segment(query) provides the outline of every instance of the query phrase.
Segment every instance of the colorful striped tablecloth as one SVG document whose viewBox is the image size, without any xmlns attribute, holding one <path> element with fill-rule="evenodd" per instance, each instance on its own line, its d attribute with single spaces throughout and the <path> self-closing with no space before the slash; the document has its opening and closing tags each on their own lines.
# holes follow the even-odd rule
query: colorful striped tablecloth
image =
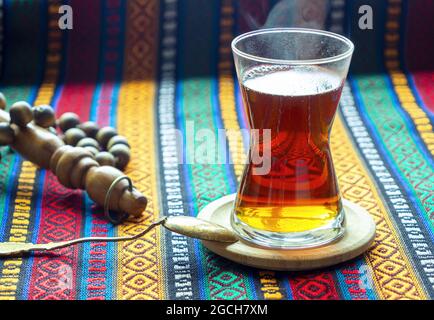
<svg viewBox="0 0 434 320">
<path fill-rule="evenodd" d="M 177 129 L 184 131 L 190 122 L 197 128 L 238 130 L 247 126 L 233 69 L 230 42 L 235 35 L 264 25 L 268 14 L 281 1 L 189 0 L 87 0 L 58 1 L 0 0 L 0 45 L 2 76 L 0 89 L 9 101 L 26 100 L 34 104 L 51 104 L 59 115 L 67 111 L 76 112 L 82 120 L 91 119 L 102 125 L 111 125 L 128 138 L 132 147 L 132 160 L 126 171 L 149 200 L 147 214 L 140 220 L 115 227 L 106 221 L 85 194 L 62 187 L 52 173 L 37 168 L 6 148 L 1 148 L 0 181 L 0 241 L 45 242 L 88 236 L 133 235 L 161 214 L 195 216 L 208 202 L 235 191 L 243 166 L 239 164 L 176 164 L 177 149 L 173 148 Z M 345 86 L 332 134 L 333 158 L 343 196 L 367 209 L 377 224 L 375 243 L 366 254 L 350 262 L 314 272 L 275 272 L 244 267 L 210 253 L 198 241 L 157 229 L 142 239 L 118 244 L 94 243 L 62 249 L 51 254 L 0 260 L 0 299 L 385 299 L 434 299 L 434 135 L 433 131 L 434 111 L 434 2 L 430 0 L 330 0 L 323 28 L 349 36 L 356 45 L 350 76 Z M 59 7 L 64 3 L 73 8 L 73 29 L 63 31 L 58 27 Z M 373 29 L 360 30 L 358 7 L 368 4 L 373 10 Z M 227 147 L 232 160 L 243 159 L 242 141 L 230 140 Z"/>
</svg>

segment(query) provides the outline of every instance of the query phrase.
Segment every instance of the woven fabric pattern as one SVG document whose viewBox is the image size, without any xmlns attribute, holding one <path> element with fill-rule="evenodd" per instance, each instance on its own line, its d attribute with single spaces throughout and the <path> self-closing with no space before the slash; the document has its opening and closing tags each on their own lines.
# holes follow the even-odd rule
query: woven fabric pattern
<svg viewBox="0 0 434 320">
<path fill-rule="evenodd" d="M 310 1 L 308 15 L 299 14 L 293 4 L 307 1 L 249 0 L 68 0 L 5 0 L 0 2 L 0 24 L 1 90 L 9 101 L 26 100 L 36 105 L 51 104 L 59 115 L 67 111 L 76 112 L 82 120 L 93 120 L 102 126 L 111 125 L 130 140 L 132 159 L 126 170 L 137 188 L 149 199 L 147 211 L 142 218 L 115 227 L 102 218 L 102 209 L 95 206 L 85 193 L 64 188 L 52 173 L 39 169 L 6 148 L 0 148 L 0 241 L 45 242 L 71 239 L 82 236 L 134 235 L 162 214 L 194 216 L 211 201 L 235 191 L 242 172 L 245 146 L 241 133 L 233 135 L 222 147 L 234 164 L 206 164 L 200 156 L 195 163 L 178 164 L 177 129 L 184 133 L 193 124 L 196 129 L 225 129 L 237 132 L 248 127 L 234 70 L 230 42 L 236 35 L 259 27 L 304 25 L 329 30 L 349 36 L 356 46 L 350 73 L 346 82 L 332 132 L 333 159 L 343 197 L 364 207 L 377 223 L 377 234 L 372 248 L 359 258 L 330 268 L 309 272 L 278 272 L 249 268 L 231 262 L 208 251 L 198 241 L 157 229 L 136 241 L 121 243 L 93 243 L 61 249 L 49 255 L 36 254 L 20 258 L 0 259 L 0 299 L 224 299 L 235 300 L 258 299 L 434 299 L 434 59 L 434 2 L 430 0 L 344 0 Z M 58 26 L 59 8 L 68 4 L 73 10 L 73 30 L 62 31 Z M 373 30 L 364 30 L 358 26 L 361 5 L 370 5 L 373 13 Z M 186 157 L 194 157 L 193 150 L 187 148 Z"/>
</svg>

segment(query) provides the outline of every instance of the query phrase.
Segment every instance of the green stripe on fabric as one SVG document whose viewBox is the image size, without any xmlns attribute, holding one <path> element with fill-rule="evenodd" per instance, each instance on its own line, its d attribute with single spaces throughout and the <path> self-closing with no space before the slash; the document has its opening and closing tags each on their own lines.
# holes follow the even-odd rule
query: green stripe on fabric
<svg viewBox="0 0 434 320">
<path fill-rule="evenodd" d="M 434 229 L 434 221 L 430 218 L 434 212 L 434 204 L 432 200 L 432 187 L 434 184 L 434 173 L 432 164 L 419 149 L 405 121 L 396 109 L 386 82 L 384 75 L 372 75 L 368 76 L 358 76 L 354 78 L 355 83 L 359 89 L 360 96 L 366 109 L 366 115 L 370 122 L 381 137 L 387 155 L 394 163 L 396 168 L 416 196 L 420 207 L 424 211 L 432 229 Z"/>
</svg>

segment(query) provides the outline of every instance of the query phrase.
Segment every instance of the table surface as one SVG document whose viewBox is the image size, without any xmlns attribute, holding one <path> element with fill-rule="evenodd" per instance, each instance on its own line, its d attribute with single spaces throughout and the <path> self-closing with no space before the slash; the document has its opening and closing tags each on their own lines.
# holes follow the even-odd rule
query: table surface
<svg viewBox="0 0 434 320">
<path fill-rule="evenodd" d="M 128 138 L 132 148 L 132 160 L 126 172 L 150 201 L 144 218 L 115 227 L 104 220 L 100 208 L 95 208 L 84 193 L 63 188 L 51 173 L 37 168 L 6 148 L 1 148 L 0 183 L 0 240 L 44 242 L 70 239 L 81 236 L 133 235 L 161 214 L 194 216 L 209 202 L 236 191 L 237 180 L 242 172 L 243 142 L 231 141 L 227 151 L 236 164 L 176 164 L 177 149 L 170 148 L 176 138 L 175 128 L 183 131 L 194 123 L 195 129 L 239 129 L 247 126 L 233 69 L 230 42 L 234 35 L 264 25 L 267 11 L 278 5 L 277 1 L 260 1 L 253 7 L 246 1 L 156 1 L 70 1 L 74 13 L 73 30 L 61 31 L 57 25 L 59 0 L 42 1 L 8 1 L 2 3 L 1 26 L 2 81 L 0 88 L 9 101 L 26 100 L 36 105 L 51 104 L 59 115 L 67 111 L 77 112 L 82 120 L 91 119 L 102 125 L 112 125 Z M 434 258 L 433 254 L 434 174 L 433 154 L 434 72 L 428 65 L 434 56 L 432 23 L 433 1 L 370 1 L 376 16 L 373 30 L 360 30 L 354 1 L 331 1 L 324 28 L 350 35 L 356 46 L 351 72 L 345 85 L 332 132 L 331 143 L 334 163 L 343 197 L 364 207 L 374 219 L 378 228 L 374 244 L 366 254 L 347 263 L 312 272 L 276 272 L 244 267 L 214 255 L 196 241 L 157 229 L 141 239 L 119 244 L 94 243 L 62 249 L 49 255 L 38 254 L 14 259 L 0 259 L 0 299 L 429 299 L 434 297 Z"/>
</svg>

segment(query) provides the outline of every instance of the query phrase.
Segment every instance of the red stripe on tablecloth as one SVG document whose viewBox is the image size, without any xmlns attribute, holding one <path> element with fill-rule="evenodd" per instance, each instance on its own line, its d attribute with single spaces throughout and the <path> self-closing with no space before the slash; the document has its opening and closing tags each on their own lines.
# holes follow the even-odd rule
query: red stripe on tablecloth
<svg viewBox="0 0 434 320">
<path fill-rule="evenodd" d="M 58 116 L 65 112 L 74 112 L 78 114 L 83 121 L 88 119 L 97 81 L 100 40 L 100 30 L 101 8 L 100 1 L 88 1 L 72 0 L 71 6 L 74 8 L 74 28 L 80 31 L 69 33 L 69 41 L 67 57 L 68 58 L 65 85 L 61 94 L 59 100 L 56 110 Z"/>
<path fill-rule="evenodd" d="M 411 70 L 434 70 L 434 28 L 433 24 L 434 14 L 434 1 L 430 0 L 419 0 L 417 1 L 408 1 L 407 24 L 405 40 L 406 44 L 405 49 L 405 60 L 407 69 Z"/>
<path fill-rule="evenodd" d="M 70 4 L 74 10 L 74 28 L 80 32 L 68 32 L 69 40 L 65 79 L 65 84 L 57 102 L 56 110 L 57 116 L 68 111 L 76 112 L 83 121 L 88 118 L 97 79 L 99 51 L 99 39 L 100 1 L 89 1 L 71 0 Z M 47 172 L 42 193 L 42 207 L 40 221 L 40 231 L 37 242 L 46 242 L 73 239 L 80 236 L 83 211 L 83 200 L 81 191 L 72 191 L 63 187 L 58 183 L 57 179 L 51 172 Z M 79 247 L 74 246 L 59 250 L 51 256 L 36 256 L 29 285 L 29 299 L 75 299 L 77 292 L 77 278 L 80 274 L 78 257 Z"/>
<path fill-rule="evenodd" d="M 335 300 L 340 299 L 338 292 L 337 292 L 335 280 L 330 272 L 325 272 L 321 273 L 302 275 L 295 277 L 291 277 L 289 280 L 293 294 L 293 300 Z"/>
<path fill-rule="evenodd" d="M 419 95 L 427 109 L 434 113 L 434 71 L 417 71 L 411 74 L 414 81 L 415 86 Z"/>
</svg>

